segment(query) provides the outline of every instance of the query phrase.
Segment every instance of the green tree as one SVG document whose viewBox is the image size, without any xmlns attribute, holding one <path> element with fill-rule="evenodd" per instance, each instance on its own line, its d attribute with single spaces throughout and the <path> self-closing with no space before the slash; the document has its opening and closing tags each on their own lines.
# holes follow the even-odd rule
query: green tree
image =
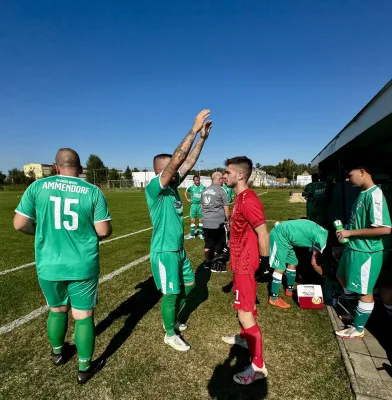
<svg viewBox="0 0 392 400">
<path fill-rule="evenodd" d="M 107 181 L 107 169 L 102 161 L 99 156 L 92 154 L 88 158 L 86 166 L 87 171 L 86 174 L 86 180 L 91 183 L 95 184 L 99 184 Z"/>
<path fill-rule="evenodd" d="M 109 170 L 108 175 L 108 180 L 118 180 L 120 179 L 120 175 L 117 170 L 118 169 L 113 168 Z"/>
<path fill-rule="evenodd" d="M 57 175 L 57 171 L 56 170 L 55 165 L 52 165 L 49 176 L 53 176 Z"/>
<path fill-rule="evenodd" d="M 1 172 L 3 171 L 0 171 L 0 184 L 3 185 L 4 185 L 6 179 L 6 175 Z"/>
<path fill-rule="evenodd" d="M 255 166 L 256 169 L 261 169 L 261 164 L 260 163 L 256 163 Z"/>
<path fill-rule="evenodd" d="M 136 168 L 133 168 L 132 172 L 139 172 L 139 169 L 135 167 Z"/>
<path fill-rule="evenodd" d="M 24 171 L 15 168 L 8 171 L 7 183 L 10 184 L 16 185 L 20 184 L 24 184 L 28 183 L 28 179 L 25 175 Z"/>
<path fill-rule="evenodd" d="M 127 166 L 125 171 L 123 175 L 123 178 L 128 181 L 129 181 L 130 185 L 133 186 L 133 176 L 132 172 L 129 167 L 130 166 Z"/>
</svg>

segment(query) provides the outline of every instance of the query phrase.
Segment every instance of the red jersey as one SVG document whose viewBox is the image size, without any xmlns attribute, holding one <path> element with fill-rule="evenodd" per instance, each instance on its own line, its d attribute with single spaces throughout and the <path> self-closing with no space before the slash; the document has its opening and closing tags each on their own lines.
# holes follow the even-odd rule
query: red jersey
<svg viewBox="0 0 392 400">
<path fill-rule="evenodd" d="M 238 195 L 235 202 L 230 225 L 230 267 L 233 272 L 237 274 L 254 274 L 259 265 L 259 251 L 258 238 L 254 229 L 261 225 L 266 223 L 264 212 L 264 208 L 259 198 L 253 190 L 247 189 Z"/>
</svg>

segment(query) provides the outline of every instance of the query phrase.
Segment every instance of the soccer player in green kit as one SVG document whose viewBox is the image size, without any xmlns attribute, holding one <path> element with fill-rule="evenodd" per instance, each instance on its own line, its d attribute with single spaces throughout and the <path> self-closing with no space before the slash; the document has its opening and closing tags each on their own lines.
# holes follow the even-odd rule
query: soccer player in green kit
<svg viewBox="0 0 392 400">
<path fill-rule="evenodd" d="M 68 311 L 72 306 L 72 315 L 76 322 L 74 336 L 79 358 L 79 369 L 76 381 L 81 384 L 85 383 L 104 365 L 104 359 L 91 362 L 95 344 L 95 328 L 93 312 L 97 302 L 97 293 L 100 268 L 99 259 L 99 240 L 108 237 L 112 233 L 111 220 L 105 197 L 99 188 L 78 177 L 82 170 L 78 154 L 72 149 L 64 148 L 57 151 L 55 168 L 59 175 L 37 180 L 29 186 L 18 205 L 14 219 L 14 228 L 24 233 L 35 236 L 35 250 L 36 264 L 39 283 L 50 309 L 47 324 L 47 332 L 52 351 L 52 360 L 55 365 L 62 365 L 68 360 L 67 347 L 64 343 L 68 325 Z"/>
<path fill-rule="evenodd" d="M 358 187 L 362 190 L 353 206 L 348 230 L 339 230 L 336 234 L 339 241 L 348 237 L 349 241 L 345 246 L 337 273 L 337 277 L 346 292 L 353 292 L 361 295 L 355 313 L 353 326 L 335 332 L 340 338 L 349 339 L 364 336 L 364 328 L 374 308 L 373 290 L 380 273 L 383 261 L 383 236 L 391 234 L 391 221 L 386 200 L 381 189 L 374 184 L 370 169 L 366 166 L 360 165 L 350 169 L 347 179 L 354 187 Z"/>
<path fill-rule="evenodd" d="M 302 247 L 311 248 L 313 252 L 311 264 L 315 270 L 321 274 L 322 272 L 318 262 L 319 256 L 326 247 L 328 235 L 328 231 L 314 222 L 304 219 L 286 221 L 278 224 L 270 231 L 270 267 L 274 269 L 272 277 L 271 291 L 271 295 L 269 299 L 269 304 L 284 309 L 291 306 L 282 299 L 278 297 L 279 290 L 282 282 L 283 273 L 286 272 L 287 283 L 286 296 L 292 297 L 293 293 L 293 289 L 296 277 L 296 268 L 298 264 L 298 260 L 295 254 L 293 247 Z"/>
<path fill-rule="evenodd" d="M 162 291 L 163 296 L 162 303 L 162 316 L 165 332 L 164 342 L 179 351 L 187 351 L 191 348 L 180 336 L 176 334 L 176 330 L 183 331 L 188 327 L 175 321 L 179 312 L 184 305 L 188 296 L 195 284 L 195 277 L 189 260 L 184 249 L 183 206 L 177 188 L 195 164 L 208 137 L 213 121 L 206 121 L 210 114 L 210 110 L 202 110 L 196 117 L 192 128 L 177 148 L 173 155 L 161 154 L 154 157 L 154 170 L 157 175 L 146 187 L 145 192 L 153 229 L 150 251 L 150 257 L 152 272 L 157 288 Z M 200 131 L 200 137 L 191 151 L 191 149 L 196 137 Z"/>
<path fill-rule="evenodd" d="M 317 216 L 315 212 L 314 201 L 314 194 L 315 188 L 317 184 L 319 181 L 319 177 L 317 173 L 315 173 L 311 175 L 312 182 L 306 185 L 303 191 L 302 195 L 306 200 L 306 215 L 309 220 L 316 222 Z"/>
<path fill-rule="evenodd" d="M 224 182 L 222 186 L 222 188 L 226 191 L 228 199 L 229 204 L 231 204 L 233 202 L 234 196 L 234 190 L 226 185 L 225 179 L 224 177 Z M 227 179 L 226 180 L 227 182 Z"/>
<path fill-rule="evenodd" d="M 204 240 L 203 233 L 202 211 L 200 203 L 201 199 L 201 194 L 206 187 L 200 183 L 200 176 L 193 176 L 193 185 L 192 185 L 186 189 L 185 194 L 186 200 L 191 204 L 190 211 L 191 225 L 191 229 L 190 234 L 185 237 L 185 239 L 194 239 L 197 231 L 201 240 Z M 196 218 L 199 218 L 199 223 L 198 227 L 195 226 Z M 190 194 L 190 198 L 188 197 L 188 193 Z"/>
</svg>

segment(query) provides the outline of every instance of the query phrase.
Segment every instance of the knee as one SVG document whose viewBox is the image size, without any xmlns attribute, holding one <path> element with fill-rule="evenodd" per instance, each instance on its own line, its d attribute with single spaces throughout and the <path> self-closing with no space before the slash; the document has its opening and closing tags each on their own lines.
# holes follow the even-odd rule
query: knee
<svg viewBox="0 0 392 400">
<path fill-rule="evenodd" d="M 88 318 L 92 316 L 93 316 L 94 310 L 79 310 L 72 308 L 72 315 L 75 321 L 76 320 L 80 320 Z"/>
<path fill-rule="evenodd" d="M 184 286 L 190 287 L 188 286 L 194 286 L 195 284 L 194 280 L 193 282 L 189 283 L 185 283 Z"/>
<path fill-rule="evenodd" d="M 254 323 L 254 319 L 253 314 L 254 313 L 250 312 L 239 310 L 238 315 L 239 322 L 240 322 L 242 326 L 246 327 L 251 325 Z"/>
<path fill-rule="evenodd" d="M 57 313 L 65 313 L 69 311 L 70 307 L 71 306 L 66 305 L 66 306 L 55 307 L 51 307 L 50 310 L 51 311 Z"/>
</svg>

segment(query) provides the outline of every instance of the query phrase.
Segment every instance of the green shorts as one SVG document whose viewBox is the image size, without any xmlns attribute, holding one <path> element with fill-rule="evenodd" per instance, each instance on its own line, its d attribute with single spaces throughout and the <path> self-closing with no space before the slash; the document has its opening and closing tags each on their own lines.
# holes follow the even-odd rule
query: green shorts
<svg viewBox="0 0 392 400">
<path fill-rule="evenodd" d="M 198 218 L 202 218 L 202 212 L 200 204 L 191 204 L 190 211 L 190 217 L 191 219 Z"/>
<path fill-rule="evenodd" d="M 286 267 L 286 264 L 294 265 L 298 265 L 298 260 L 295 253 L 293 248 L 290 244 L 285 241 L 281 239 L 281 236 L 276 234 L 276 229 L 273 229 L 270 233 L 270 267 L 279 271 L 285 271 Z"/>
<path fill-rule="evenodd" d="M 182 249 L 176 252 L 163 252 L 159 253 L 151 252 L 151 260 L 152 272 L 156 286 L 164 294 L 179 294 L 181 289 L 181 285 L 193 283 L 195 279 L 191 264 L 184 249 Z"/>
<path fill-rule="evenodd" d="M 356 251 L 349 248 L 345 248 L 342 255 L 337 273 L 340 276 L 345 277 L 346 281 L 347 289 L 359 294 L 372 294 L 375 285 L 380 274 L 383 261 L 383 251 L 368 253 Z"/>
<path fill-rule="evenodd" d="M 39 283 L 49 307 L 57 307 L 69 305 L 73 308 L 79 310 L 90 310 L 94 309 L 97 303 L 98 288 L 99 276 L 83 280 L 63 281 L 52 281 L 44 280 L 39 278 Z"/>
</svg>

